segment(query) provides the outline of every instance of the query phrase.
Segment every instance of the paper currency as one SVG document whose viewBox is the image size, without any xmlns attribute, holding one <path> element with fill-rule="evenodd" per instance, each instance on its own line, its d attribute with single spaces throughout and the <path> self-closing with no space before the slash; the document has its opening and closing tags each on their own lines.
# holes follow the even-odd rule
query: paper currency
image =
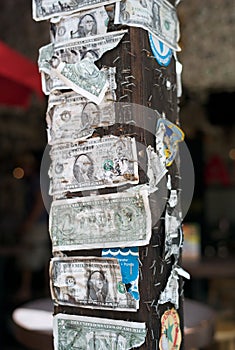
<svg viewBox="0 0 235 350">
<path fill-rule="evenodd" d="M 54 338 L 54 346 L 55 350 L 63 349 L 72 350 L 80 349 L 83 350 L 129 350 L 140 346 L 145 342 L 146 334 L 146 328 L 145 323 L 123 321 L 103 318 L 98 318 L 73 315 L 57 314 L 54 318 L 53 322 Z"/>
<path fill-rule="evenodd" d="M 66 84 L 68 89 L 71 89 L 89 99 L 97 104 L 100 104 L 104 97 L 106 91 L 108 87 L 108 83 L 105 72 L 99 69 L 94 63 L 91 58 L 87 57 L 78 62 L 70 64 L 62 62 L 57 58 L 52 59 L 52 63 L 51 70 L 61 80 Z"/>
<path fill-rule="evenodd" d="M 138 302 L 127 291 L 125 285 L 122 281 L 120 266 L 118 260 L 113 258 L 73 257 L 68 257 L 64 258 L 52 258 L 50 265 L 51 291 L 52 299 L 57 303 L 63 305 L 79 306 L 80 307 L 125 311 L 136 311 L 138 308 Z"/>
<path fill-rule="evenodd" d="M 143 191 L 135 194 L 121 192 L 113 194 L 86 197 L 53 201 L 51 207 L 49 218 L 49 227 L 52 243 L 53 251 L 65 251 L 97 248 L 122 247 L 126 247 L 139 246 L 148 244 L 151 234 L 151 215 L 147 191 Z"/>
<path fill-rule="evenodd" d="M 62 62 L 69 64 L 78 64 L 82 59 L 89 58 L 93 62 L 101 58 L 104 53 L 112 49 L 117 46 L 123 37 L 127 32 L 127 30 L 116 31 L 107 33 L 102 35 L 96 35 L 92 37 L 86 38 L 80 38 L 59 42 L 51 43 L 40 48 L 39 53 L 38 64 L 40 72 L 44 72 L 51 75 L 51 68 L 52 59 L 56 58 Z"/>
<path fill-rule="evenodd" d="M 82 11 L 72 16 L 68 16 L 60 18 L 51 19 L 51 27 L 50 31 L 51 37 L 53 42 L 59 42 L 76 38 L 86 37 L 101 34 L 106 34 L 109 18 L 105 9 L 104 6 L 98 8 L 92 9 L 87 10 L 89 11 Z"/>
<path fill-rule="evenodd" d="M 52 160 L 49 175 L 51 179 L 49 194 L 52 195 L 61 194 L 70 191 L 77 191 L 88 190 L 107 187 L 116 187 L 128 183 L 137 184 L 139 180 L 138 173 L 138 164 L 136 148 L 135 138 L 125 137 L 105 136 L 102 138 L 93 138 L 81 143 L 66 143 L 53 146 L 50 152 L 50 155 Z"/>
<path fill-rule="evenodd" d="M 105 126 L 113 125 L 115 122 L 115 111 L 114 102 L 116 97 L 114 91 L 108 90 L 103 100 L 100 105 L 98 105 L 88 100 L 84 97 L 74 92 L 55 94 L 51 93 L 48 100 L 48 107 L 46 121 L 47 119 L 48 133 L 48 143 L 51 145 L 68 142 L 72 142 L 85 139 L 93 134 L 95 128 Z"/>
<path fill-rule="evenodd" d="M 104 52 L 110 50 L 116 46 L 127 31 L 117 31 L 100 36 L 100 35 L 90 38 L 74 39 L 66 42 L 46 45 L 40 48 L 39 53 L 38 65 L 42 76 L 42 86 L 44 94 L 49 94 L 51 91 L 65 89 L 71 89 L 97 104 L 100 104 L 108 87 L 110 87 L 110 80 L 106 73 L 108 69 L 100 69 L 93 63 L 102 56 Z"/>
<path fill-rule="evenodd" d="M 62 81 L 56 75 L 52 73 L 48 74 L 42 71 L 41 74 L 42 85 L 42 89 L 45 94 L 45 95 L 49 95 L 52 92 L 56 92 L 64 90 L 68 90 L 68 86 Z M 108 86 L 110 90 L 114 90 L 116 85 L 115 77 L 116 69 L 115 67 L 111 67 L 107 68 L 102 68 L 102 71 L 105 72 L 108 82 Z"/>
<path fill-rule="evenodd" d="M 83 10 L 89 9 L 103 5 L 112 4 L 115 0 L 62 0 L 58 1 L 54 0 L 32 0 L 32 9 L 33 19 L 37 21 L 44 20 L 54 17 L 60 17 L 68 15 Z"/>
<path fill-rule="evenodd" d="M 111 248 L 102 250 L 102 256 L 105 257 L 116 258 L 120 264 L 122 277 L 122 281 L 125 285 L 126 290 L 132 295 L 135 300 L 139 300 L 140 296 L 139 295 L 138 283 L 139 277 L 139 254 L 138 247 L 130 247 L 126 248 Z"/>
<path fill-rule="evenodd" d="M 125 1 L 116 3 L 115 20 L 115 24 L 125 24 L 130 26 L 139 27 L 144 29 L 155 35 L 158 39 L 162 41 L 169 47 L 177 51 L 181 51 L 177 43 L 179 39 L 179 22 L 177 16 L 176 9 L 169 1 L 165 0 L 145 0 L 141 1 L 131 0 L 127 0 Z"/>
</svg>

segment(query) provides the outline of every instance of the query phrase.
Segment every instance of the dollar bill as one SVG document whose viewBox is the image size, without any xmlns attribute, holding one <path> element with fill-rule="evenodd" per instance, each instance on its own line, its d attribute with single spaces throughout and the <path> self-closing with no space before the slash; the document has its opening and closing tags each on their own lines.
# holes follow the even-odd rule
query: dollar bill
<svg viewBox="0 0 235 350">
<path fill-rule="evenodd" d="M 38 64 L 40 72 L 44 72 L 48 74 L 52 74 L 52 65 L 51 67 L 52 58 L 55 57 L 62 62 L 68 64 L 78 64 L 82 59 L 89 58 L 93 62 L 101 58 L 104 53 L 112 49 L 117 46 L 123 37 L 127 32 L 127 30 L 121 30 L 108 33 L 101 35 L 97 35 L 93 37 L 85 38 L 80 38 L 59 42 L 51 43 L 40 48 L 39 53 Z"/>
<path fill-rule="evenodd" d="M 68 86 L 61 80 L 60 81 L 59 77 L 52 73 L 48 74 L 42 71 L 41 73 L 42 89 L 45 94 L 45 95 L 49 95 L 52 91 L 58 93 L 58 91 L 68 90 Z M 116 68 L 114 67 L 110 67 L 108 68 L 102 68 L 102 71 L 105 72 L 107 78 L 108 84 L 109 89 L 114 90 L 116 87 L 116 82 L 115 78 Z M 108 88 L 107 91 L 108 93 Z"/>
<path fill-rule="evenodd" d="M 115 123 L 115 113 L 114 102 L 116 97 L 114 91 L 108 90 L 103 100 L 100 105 L 95 104 L 84 97 L 74 92 L 55 94 L 50 94 L 48 101 L 48 108 L 46 117 L 48 130 L 48 143 L 51 145 L 68 142 L 72 142 L 85 139 L 93 134 L 96 127 L 108 126 Z"/>
<path fill-rule="evenodd" d="M 91 8 L 114 3 L 114 0 L 57 0 L 59 1 L 53 0 L 32 0 L 32 16 L 34 20 L 39 21 L 49 19 L 53 17 L 62 17 L 67 15 L 71 15 L 73 13 L 88 9 L 92 9 Z"/>
<path fill-rule="evenodd" d="M 61 61 L 56 57 L 52 62 L 52 67 L 51 69 L 58 77 L 61 80 L 66 84 L 68 89 L 71 89 L 89 99 L 97 104 L 100 104 L 104 97 L 106 91 L 108 87 L 108 83 L 105 72 L 99 69 L 90 58 L 83 58 L 80 62 L 76 63 L 68 64 Z"/>
<path fill-rule="evenodd" d="M 145 323 L 124 321 L 111 319 L 63 314 L 54 315 L 53 324 L 54 346 L 55 350 L 60 350 L 64 349 L 69 350 L 74 350 L 78 349 L 85 350 L 129 350 L 140 346 L 145 342 L 146 334 L 146 327 Z"/>
<path fill-rule="evenodd" d="M 58 80 L 62 82 L 66 89 L 71 89 L 87 98 L 95 103 L 100 104 L 104 97 L 106 91 L 109 85 L 104 69 L 99 70 L 94 62 L 101 57 L 103 53 L 115 47 L 120 41 L 126 32 L 127 31 L 119 31 L 110 33 L 101 36 L 97 36 L 93 39 L 74 39 L 71 41 L 64 43 L 50 44 L 40 48 L 39 53 L 38 65 L 41 73 L 45 73 L 42 76 L 42 84 L 43 90 L 47 95 L 49 91 L 61 88 L 58 85 Z M 45 79 L 49 80 L 45 74 L 50 76 L 52 82 L 45 81 Z M 54 86 L 54 79 L 57 86 Z"/>
<path fill-rule="evenodd" d="M 113 194 L 85 197 L 78 197 L 71 199 L 53 201 L 51 207 L 49 218 L 49 230 L 52 242 L 52 248 L 54 252 L 59 251 L 66 251 L 97 248 L 122 247 L 140 246 L 148 244 L 151 234 L 151 214 L 149 204 L 148 194 L 145 189 L 137 194 L 127 193 L 121 192 Z"/>
<path fill-rule="evenodd" d="M 96 189 L 96 188 L 113 187 L 119 186 L 128 183 L 137 184 L 139 180 L 138 173 L 138 164 L 135 139 L 128 137 L 106 136 L 102 138 L 93 138 L 81 143 L 66 143 L 53 146 L 50 152 L 51 159 L 52 159 L 49 175 L 51 179 L 49 194 L 54 195 L 68 192 Z"/>
<path fill-rule="evenodd" d="M 50 32 L 51 38 L 53 42 L 59 42 L 76 38 L 86 37 L 101 34 L 105 34 L 107 31 L 107 27 L 109 18 L 104 6 L 94 9 L 90 9 L 87 11 L 82 11 L 71 16 L 56 18 L 51 19 L 51 25 Z"/>
<path fill-rule="evenodd" d="M 111 258 L 79 257 L 67 257 L 63 258 L 53 258 L 50 263 L 50 282 L 52 299 L 57 303 L 61 305 L 68 305 L 96 309 L 103 309 L 125 311 L 136 311 L 138 308 L 138 302 L 127 291 L 125 285 L 122 281 L 122 277 L 119 263 L 117 259 Z"/>
<path fill-rule="evenodd" d="M 178 46 L 179 34 L 179 22 L 177 16 L 176 9 L 169 1 L 165 0 L 142 0 L 137 2 L 136 0 L 127 0 L 116 3 L 115 20 L 116 24 L 125 24 L 130 26 L 143 28 L 151 33 L 173 50 L 180 51 L 180 47 Z"/>
</svg>

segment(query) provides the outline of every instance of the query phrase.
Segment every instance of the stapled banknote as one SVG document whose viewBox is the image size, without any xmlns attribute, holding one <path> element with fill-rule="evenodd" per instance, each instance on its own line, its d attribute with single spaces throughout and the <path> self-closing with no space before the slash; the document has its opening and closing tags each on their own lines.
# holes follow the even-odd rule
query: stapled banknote
<svg viewBox="0 0 235 350">
<path fill-rule="evenodd" d="M 50 183 L 49 195 L 53 195 L 77 191 L 88 190 L 107 187 L 114 187 L 129 183 L 133 184 L 137 184 L 139 180 L 137 155 L 135 138 L 111 136 L 95 137 L 81 143 L 77 142 L 73 143 L 65 143 L 56 145 L 51 148 L 50 154 L 52 161 L 49 171 Z"/>
<path fill-rule="evenodd" d="M 84 257 L 64 257 L 62 258 L 53 258 L 50 263 L 50 275 L 51 293 L 53 301 L 59 304 L 89 308 L 125 311 L 136 311 L 138 308 L 138 301 L 133 298 L 130 293 L 127 292 L 125 285 L 122 281 L 121 269 L 118 260 L 114 258 Z"/>
<path fill-rule="evenodd" d="M 33 19 L 37 21 L 49 19 L 53 17 L 62 17 L 67 15 L 71 15 L 73 13 L 88 9 L 90 9 L 104 5 L 111 4 L 115 2 L 114 0 L 62 0 L 58 1 L 54 0 L 33 0 L 32 5 Z"/>
<path fill-rule="evenodd" d="M 120 24 L 132 26 L 142 28 L 148 31 L 154 35 L 160 40 L 164 42 L 167 46 L 173 49 L 173 50 L 180 51 L 180 48 L 178 44 L 179 36 L 179 22 L 177 16 L 176 8 L 167 0 L 144 0 L 140 1 L 132 0 L 127 0 L 116 3 L 115 20 L 116 24 L 120 23 Z"/>
<path fill-rule="evenodd" d="M 54 318 L 53 322 L 54 346 L 55 350 L 69 349 L 74 350 L 78 349 L 91 350 L 97 349 L 102 350 L 129 350 L 140 346 L 145 342 L 146 334 L 146 327 L 145 323 L 124 321 L 111 319 L 81 316 L 75 315 L 57 314 Z"/>
<path fill-rule="evenodd" d="M 78 197 L 71 199 L 53 201 L 51 207 L 49 218 L 49 229 L 51 237 L 53 251 L 65 251 L 97 248 L 122 247 L 139 246 L 148 244 L 151 236 L 151 215 L 147 190 L 143 190 L 138 193 L 128 193 L 122 192 L 104 195 L 82 197 Z"/>
<path fill-rule="evenodd" d="M 73 91 L 72 92 L 56 93 L 58 94 L 50 93 L 48 101 L 47 118 L 46 116 L 48 131 L 48 143 L 52 145 L 60 143 L 73 142 L 86 139 L 93 134 L 96 127 L 106 127 L 115 124 L 115 108 L 114 102 L 116 98 L 115 92 L 108 89 L 103 100 L 100 105 L 98 105 Z"/>
</svg>

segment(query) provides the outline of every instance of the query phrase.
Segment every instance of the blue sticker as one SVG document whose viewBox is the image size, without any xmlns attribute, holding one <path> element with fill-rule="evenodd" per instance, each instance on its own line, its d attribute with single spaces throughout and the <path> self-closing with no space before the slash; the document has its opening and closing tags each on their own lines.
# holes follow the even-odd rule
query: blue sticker
<svg viewBox="0 0 235 350">
<path fill-rule="evenodd" d="M 172 50 L 154 36 L 153 35 L 149 33 L 149 39 L 151 48 L 154 55 L 154 56 L 159 64 L 163 66 L 168 66 L 171 60 L 172 54 Z"/>
<path fill-rule="evenodd" d="M 135 300 L 139 300 L 140 299 L 138 287 L 139 271 L 139 256 L 138 247 L 133 247 L 129 248 L 111 248 L 102 250 L 102 256 L 105 257 L 116 258 L 119 262 L 121 270 L 122 278 L 122 282 L 125 286 L 128 293 L 130 293 Z"/>
</svg>

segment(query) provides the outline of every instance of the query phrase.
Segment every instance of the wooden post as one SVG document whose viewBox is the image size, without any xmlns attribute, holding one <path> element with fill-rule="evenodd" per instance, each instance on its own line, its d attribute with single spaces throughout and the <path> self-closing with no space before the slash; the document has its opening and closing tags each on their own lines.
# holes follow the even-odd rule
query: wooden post
<svg viewBox="0 0 235 350">
<path fill-rule="evenodd" d="M 163 66 L 158 63 L 151 49 L 148 33 L 145 29 L 116 25 L 110 20 L 108 31 L 123 29 L 129 29 L 118 46 L 110 51 L 106 52 L 96 64 L 99 68 L 116 66 L 116 81 L 117 85 L 116 94 L 116 112 L 120 115 L 113 126 L 96 128 L 96 136 L 113 135 L 121 136 L 127 135 L 135 137 L 137 143 L 140 185 L 148 182 L 147 171 L 147 157 L 141 153 L 141 147 L 146 148 L 149 144 L 156 150 L 156 120 L 154 109 L 161 116 L 165 117 L 173 123 L 179 125 L 178 114 L 177 80 L 176 73 L 176 60 L 173 54 L 169 65 Z M 60 305 L 55 307 L 55 314 L 62 313 L 73 315 L 80 315 L 127 321 L 146 322 L 147 334 L 144 344 L 138 348 L 144 350 L 154 350 L 159 349 L 159 342 L 161 337 L 163 325 L 161 319 L 165 311 L 175 308 L 171 301 L 158 305 L 160 294 L 164 291 L 176 259 L 173 255 L 165 260 L 165 240 L 166 236 L 165 223 L 166 206 L 170 193 L 167 183 L 167 176 L 171 175 L 171 189 L 176 190 L 179 195 L 179 176 L 178 164 L 178 154 L 168 169 L 168 173 L 164 177 L 161 187 L 163 191 L 155 191 L 149 197 L 151 212 L 153 220 L 152 235 L 148 245 L 139 247 L 139 282 L 140 304 L 138 312 L 127 312 L 93 309 Z M 79 250 L 64 252 L 69 256 L 77 256 L 81 257 L 90 256 L 101 257 L 101 249 Z M 183 337 L 183 314 L 182 279 L 179 275 L 179 306 L 178 311 L 180 322 L 180 329 Z M 125 113 L 121 106 L 127 106 L 132 112 L 135 120 L 134 124 L 125 123 Z M 118 188 L 107 188 L 98 189 L 98 194 L 105 194 L 118 192 Z M 179 348 L 183 350 L 183 338 Z M 112 4 L 107 9 L 113 10 Z M 181 228 L 177 229 L 179 236 Z M 180 257 L 177 263 L 180 264 Z M 176 345 L 180 344 L 179 340 Z"/>
</svg>

